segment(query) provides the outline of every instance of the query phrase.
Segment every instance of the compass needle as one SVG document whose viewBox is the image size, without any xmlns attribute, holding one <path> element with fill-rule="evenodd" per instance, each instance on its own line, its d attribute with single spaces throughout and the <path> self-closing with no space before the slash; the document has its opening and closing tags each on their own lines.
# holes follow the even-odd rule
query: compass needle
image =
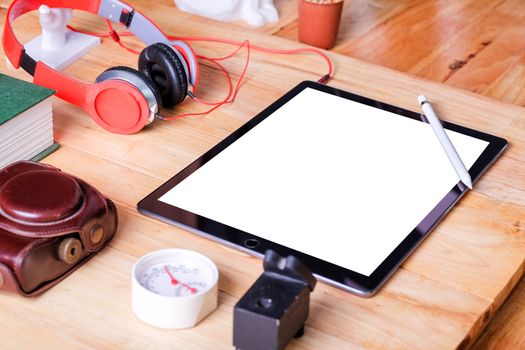
<svg viewBox="0 0 525 350">
<path fill-rule="evenodd" d="M 179 283 L 179 281 L 173 277 L 173 276 L 170 272 L 167 265 L 164 265 L 164 269 L 170 278 L 171 279 L 171 283 L 174 285 L 180 284 Z"/>
</svg>

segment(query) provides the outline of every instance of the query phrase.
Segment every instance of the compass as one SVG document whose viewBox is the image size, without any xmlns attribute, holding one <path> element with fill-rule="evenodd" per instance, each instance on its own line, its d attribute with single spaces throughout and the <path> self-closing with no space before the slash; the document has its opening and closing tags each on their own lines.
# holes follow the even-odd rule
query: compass
<svg viewBox="0 0 525 350">
<path fill-rule="evenodd" d="M 194 326 L 216 309 L 218 302 L 218 269 L 210 259 L 203 255 L 193 251 L 181 249 L 166 249 L 149 253 L 138 260 L 135 264 L 132 271 L 132 309 L 139 319 L 151 325 L 162 328 L 176 329 L 189 328 Z"/>
</svg>

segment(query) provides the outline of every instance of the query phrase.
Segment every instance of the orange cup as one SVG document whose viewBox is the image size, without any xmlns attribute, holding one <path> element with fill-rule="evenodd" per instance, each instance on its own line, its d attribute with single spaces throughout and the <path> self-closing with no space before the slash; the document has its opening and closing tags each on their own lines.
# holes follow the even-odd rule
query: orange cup
<svg viewBox="0 0 525 350">
<path fill-rule="evenodd" d="M 303 43 L 318 47 L 324 49 L 329 49 L 333 47 L 337 38 L 343 5 L 343 1 L 332 3 L 314 3 L 304 0 L 298 0 L 298 7 L 299 41 Z"/>
</svg>

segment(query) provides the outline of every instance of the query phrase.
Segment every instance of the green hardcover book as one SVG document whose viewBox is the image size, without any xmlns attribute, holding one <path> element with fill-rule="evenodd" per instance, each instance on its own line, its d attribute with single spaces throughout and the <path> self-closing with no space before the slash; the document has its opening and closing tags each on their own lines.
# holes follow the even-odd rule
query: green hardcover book
<svg viewBox="0 0 525 350">
<path fill-rule="evenodd" d="M 20 160 L 40 159 L 57 149 L 58 145 L 54 143 L 53 133 L 51 97 L 55 91 L 13 78 L 0 73 L 0 169 L 11 163 Z"/>
<path fill-rule="evenodd" d="M 2 124 L 30 108 L 54 94 L 54 91 L 43 87 L 2 74 L 0 74 L 0 99 L 1 103 L 0 114 L 0 124 Z"/>
</svg>

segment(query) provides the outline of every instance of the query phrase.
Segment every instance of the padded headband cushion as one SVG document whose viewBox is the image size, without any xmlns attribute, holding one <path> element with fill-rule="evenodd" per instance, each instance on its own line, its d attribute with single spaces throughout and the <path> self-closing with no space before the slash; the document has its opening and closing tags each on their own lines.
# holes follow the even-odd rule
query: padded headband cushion
<svg viewBox="0 0 525 350">
<path fill-rule="evenodd" d="M 138 64 L 139 70 L 155 84 L 159 90 L 162 97 L 164 107 L 171 107 L 183 101 L 186 96 L 188 87 L 188 80 L 182 63 L 171 47 L 163 43 L 155 43 L 145 48 L 140 54 Z"/>
<path fill-rule="evenodd" d="M 126 66 L 115 66 L 104 71 L 103 73 L 110 71 L 122 71 L 127 72 L 136 76 L 142 80 L 143 80 L 146 85 L 150 88 L 154 95 L 157 102 L 158 108 L 159 111 L 162 106 L 162 100 L 161 95 L 158 89 L 154 83 L 145 75 L 139 71 L 136 70 Z M 99 82 L 102 81 L 97 77 L 96 81 Z"/>
</svg>

